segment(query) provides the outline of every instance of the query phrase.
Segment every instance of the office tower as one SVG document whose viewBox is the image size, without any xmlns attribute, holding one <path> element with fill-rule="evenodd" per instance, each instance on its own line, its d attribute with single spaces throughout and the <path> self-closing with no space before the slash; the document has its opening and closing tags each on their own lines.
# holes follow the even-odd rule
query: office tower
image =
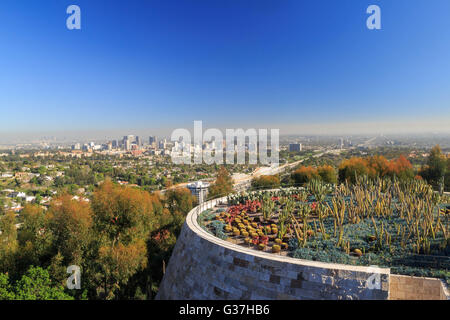
<svg viewBox="0 0 450 320">
<path fill-rule="evenodd" d="M 81 147 L 80 143 L 75 143 L 77 144 L 72 145 L 72 150 L 80 150 L 81 148 Z"/>
<path fill-rule="evenodd" d="M 302 151 L 302 145 L 298 143 L 292 143 L 294 144 L 289 144 L 289 152 L 298 152 Z"/>
<path fill-rule="evenodd" d="M 131 150 L 131 144 L 132 144 L 134 140 L 134 136 L 132 135 L 128 135 L 123 137 L 123 146 L 124 150 L 128 150 L 127 151 Z"/>
<path fill-rule="evenodd" d="M 163 149 L 162 150 L 166 149 L 166 139 L 164 139 L 160 141 L 159 144 L 159 149 Z"/>
<path fill-rule="evenodd" d="M 149 139 L 149 145 L 152 147 L 156 147 L 157 145 L 157 137 L 155 136 L 150 136 Z"/>
</svg>

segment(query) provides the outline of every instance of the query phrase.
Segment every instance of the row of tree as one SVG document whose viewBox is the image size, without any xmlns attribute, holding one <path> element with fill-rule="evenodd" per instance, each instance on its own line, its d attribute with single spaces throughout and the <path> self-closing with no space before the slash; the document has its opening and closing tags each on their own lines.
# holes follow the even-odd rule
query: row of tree
<svg viewBox="0 0 450 320">
<path fill-rule="evenodd" d="M 357 176 L 367 176 L 372 179 L 377 177 L 384 178 L 396 178 L 401 180 L 417 178 L 424 179 L 439 190 L 450 190 L 450 159 L 443 154 L 439 146 L 435 146 L 431 151 L 426 163 L 416 173 L 411 163 L 402 155 L 395 159 L 389 160 L 382 156 L 377 155 L 363 158 L 361 157 L 353 157 L 342 161 L 337 170 L 333 167 L 329 165 L 325 165 L 316 167 L 310 166 L 302 166 L 296 169 L 290 176 L 294 184 L 301 185 L 315 179 L 321 180 L 327 183 L 348 182 L 355 182 Z"/>
<path fill-rule="evenodd" d="M 333 184 L 337 182 L 337 178 L 335 169 L 329 165 L 324 165 L 318 167 L 306 166 L 302 166 L 293 172 L 291 176 L 293 181 L 297 185 L 301 185 L 315 179 L 319 179 L 327 183 L 333 183 Z"/>
<path fill-rule="evenodd" d="M 355 182 L 357 176 L 361 176 L 365 175 L 373 179 L 377 177 L 383 178 L 388 177 L 402 179 L 410 179 L 414 178 L 414 171 L 410 162 L 402 155 L 396 159 L 388 160 L 382 156 L 375 156 L 364 158 L 359 158 L 355 157 L 342 161 L 339 167 L 338 173 L 339 181 L 342 182 L 346 181 Z"/>
</svg>

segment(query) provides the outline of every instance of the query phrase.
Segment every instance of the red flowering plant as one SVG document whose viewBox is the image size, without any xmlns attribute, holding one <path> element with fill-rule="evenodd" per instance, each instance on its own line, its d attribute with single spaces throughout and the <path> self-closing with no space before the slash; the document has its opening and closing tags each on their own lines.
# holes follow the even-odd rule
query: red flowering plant
<svg viewBox="0 0 450 320">
<path fill-rule="evenodd" d="M 245 204 L 234 205 L 234 206 L 229 207 L 227 211 L 230 215 L 226 220 L 227 223 L 232 223 L 238 214 L 242 212 L 249 212 L 256 213 L 261 207 L 261 202 L 259 201 L 253 201 L 247 200 Z"/>
<path fill-rule="evenodd" d="M 229 207 L 227 211 L 230 216 L 225 219 L 226 223 L 230 224 L 230 226 L 235 219 L 237 215 L 245 209 L 245 206 L 242 204 L 238 204 L 240 205 L 236 205 Z"/>
<path fill-rule="evenodd" d="M 259 242 L 265 245 L 267 245 L 269 241 L 269 237 L 266 235 L 262 236 L 261 236 L 259 240 L 261 241 Z"/>
<path fill-rule="evenodd" d="M 317 206 L 317 202 L 313 202 L 312 204 L 311 202 L 310 208 L 311 206 L 311 211 L 315 212 L 314 211 L 316 210 Z"/>
<path fill-rule="evenodd" d="M 225 222 L 230 225 L 232 224 L 236 217 L 239 211 L 233 210 L 229 210 L 233 208 L 234 207 L 230 207 L 228 211 L 228 212 L 230 215 L 229 217 L 225 218 Z"/>
<path fill-rule="evenodd" d="M 261 207 L 261 202 L 256 200 L 254 201 L 247 200 L 245 206 L 247 210 L 245 210 L 253 213 L 256 213 Z"/>
</svg>

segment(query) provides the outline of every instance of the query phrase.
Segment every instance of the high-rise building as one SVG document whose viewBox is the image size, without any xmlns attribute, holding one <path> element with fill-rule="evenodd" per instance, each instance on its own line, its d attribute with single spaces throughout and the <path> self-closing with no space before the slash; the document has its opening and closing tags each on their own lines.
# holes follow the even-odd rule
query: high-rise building
<svg viewBox="0 0 450 320">
<path fill-rule="evenodd" d="M 291 143 L 293 144 L 289 144 L 289 152 L 298 152 L 302 151 L 302 144 L 298 143 Z"/>
<path fill-rule="evenodd" d="M 149 146 L 153 148 L 157 148 L 158 146 L 158 140 L 156 136 L 150 136 L 149 139 Z"/>
<path fill-rule="evenodd" d="M 131 150 L 131 145 L 135 140 L 133 135 L 128 135 L 123 137 L 123 146 L 124 150 L 128 150 L 127 151 Z"/>
<path fill-rule="evenodd" d="M 166 139 L 162 139 L 164 140 L 159 141 L 159 149 L 165 150 L 166 148 Z"/>
<path fill-rule="evenodd" d="M 80 150 L 81 148 L 81 147 L 80 143 L 75 143 L 77 144 L 72 145 L 72 150 Z"/>
<path fill-rule="evenodd" d="M 141 147 L 142 143 L 142 142 L 139 136 L 136 136 L 136 138 L 135 142 L 139 149 Z"/>
</svg>

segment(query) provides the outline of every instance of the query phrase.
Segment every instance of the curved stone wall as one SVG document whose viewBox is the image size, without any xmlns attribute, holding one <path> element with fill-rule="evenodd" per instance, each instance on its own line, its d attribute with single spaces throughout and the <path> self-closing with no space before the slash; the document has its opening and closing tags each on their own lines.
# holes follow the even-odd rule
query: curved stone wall
<svg viewBox="0 0 450 320">
<path fill-rule="evenodd" d="M 378 275 L 374 273 L 374 268 L 326 263 L 303 260 L 261 252 L 245 248 L 217 238 L 203 230 L 197 223 L 198 214 L 207 208 L 203 205 L 192 210 L 188 215 L 177 242 L 167 268 L 156 299 L 312 299 L 388 299 L 389 293 L 389 281 L 390 273 L 389 269 L 377 269 Z M 377 277 L 381 282 L 379 288 L 370 289 L 368 283 L 373 284 Z M 207 204 L 209 208 L 219 201 L 226 201 L 226 197 Z"/>
</svg>

